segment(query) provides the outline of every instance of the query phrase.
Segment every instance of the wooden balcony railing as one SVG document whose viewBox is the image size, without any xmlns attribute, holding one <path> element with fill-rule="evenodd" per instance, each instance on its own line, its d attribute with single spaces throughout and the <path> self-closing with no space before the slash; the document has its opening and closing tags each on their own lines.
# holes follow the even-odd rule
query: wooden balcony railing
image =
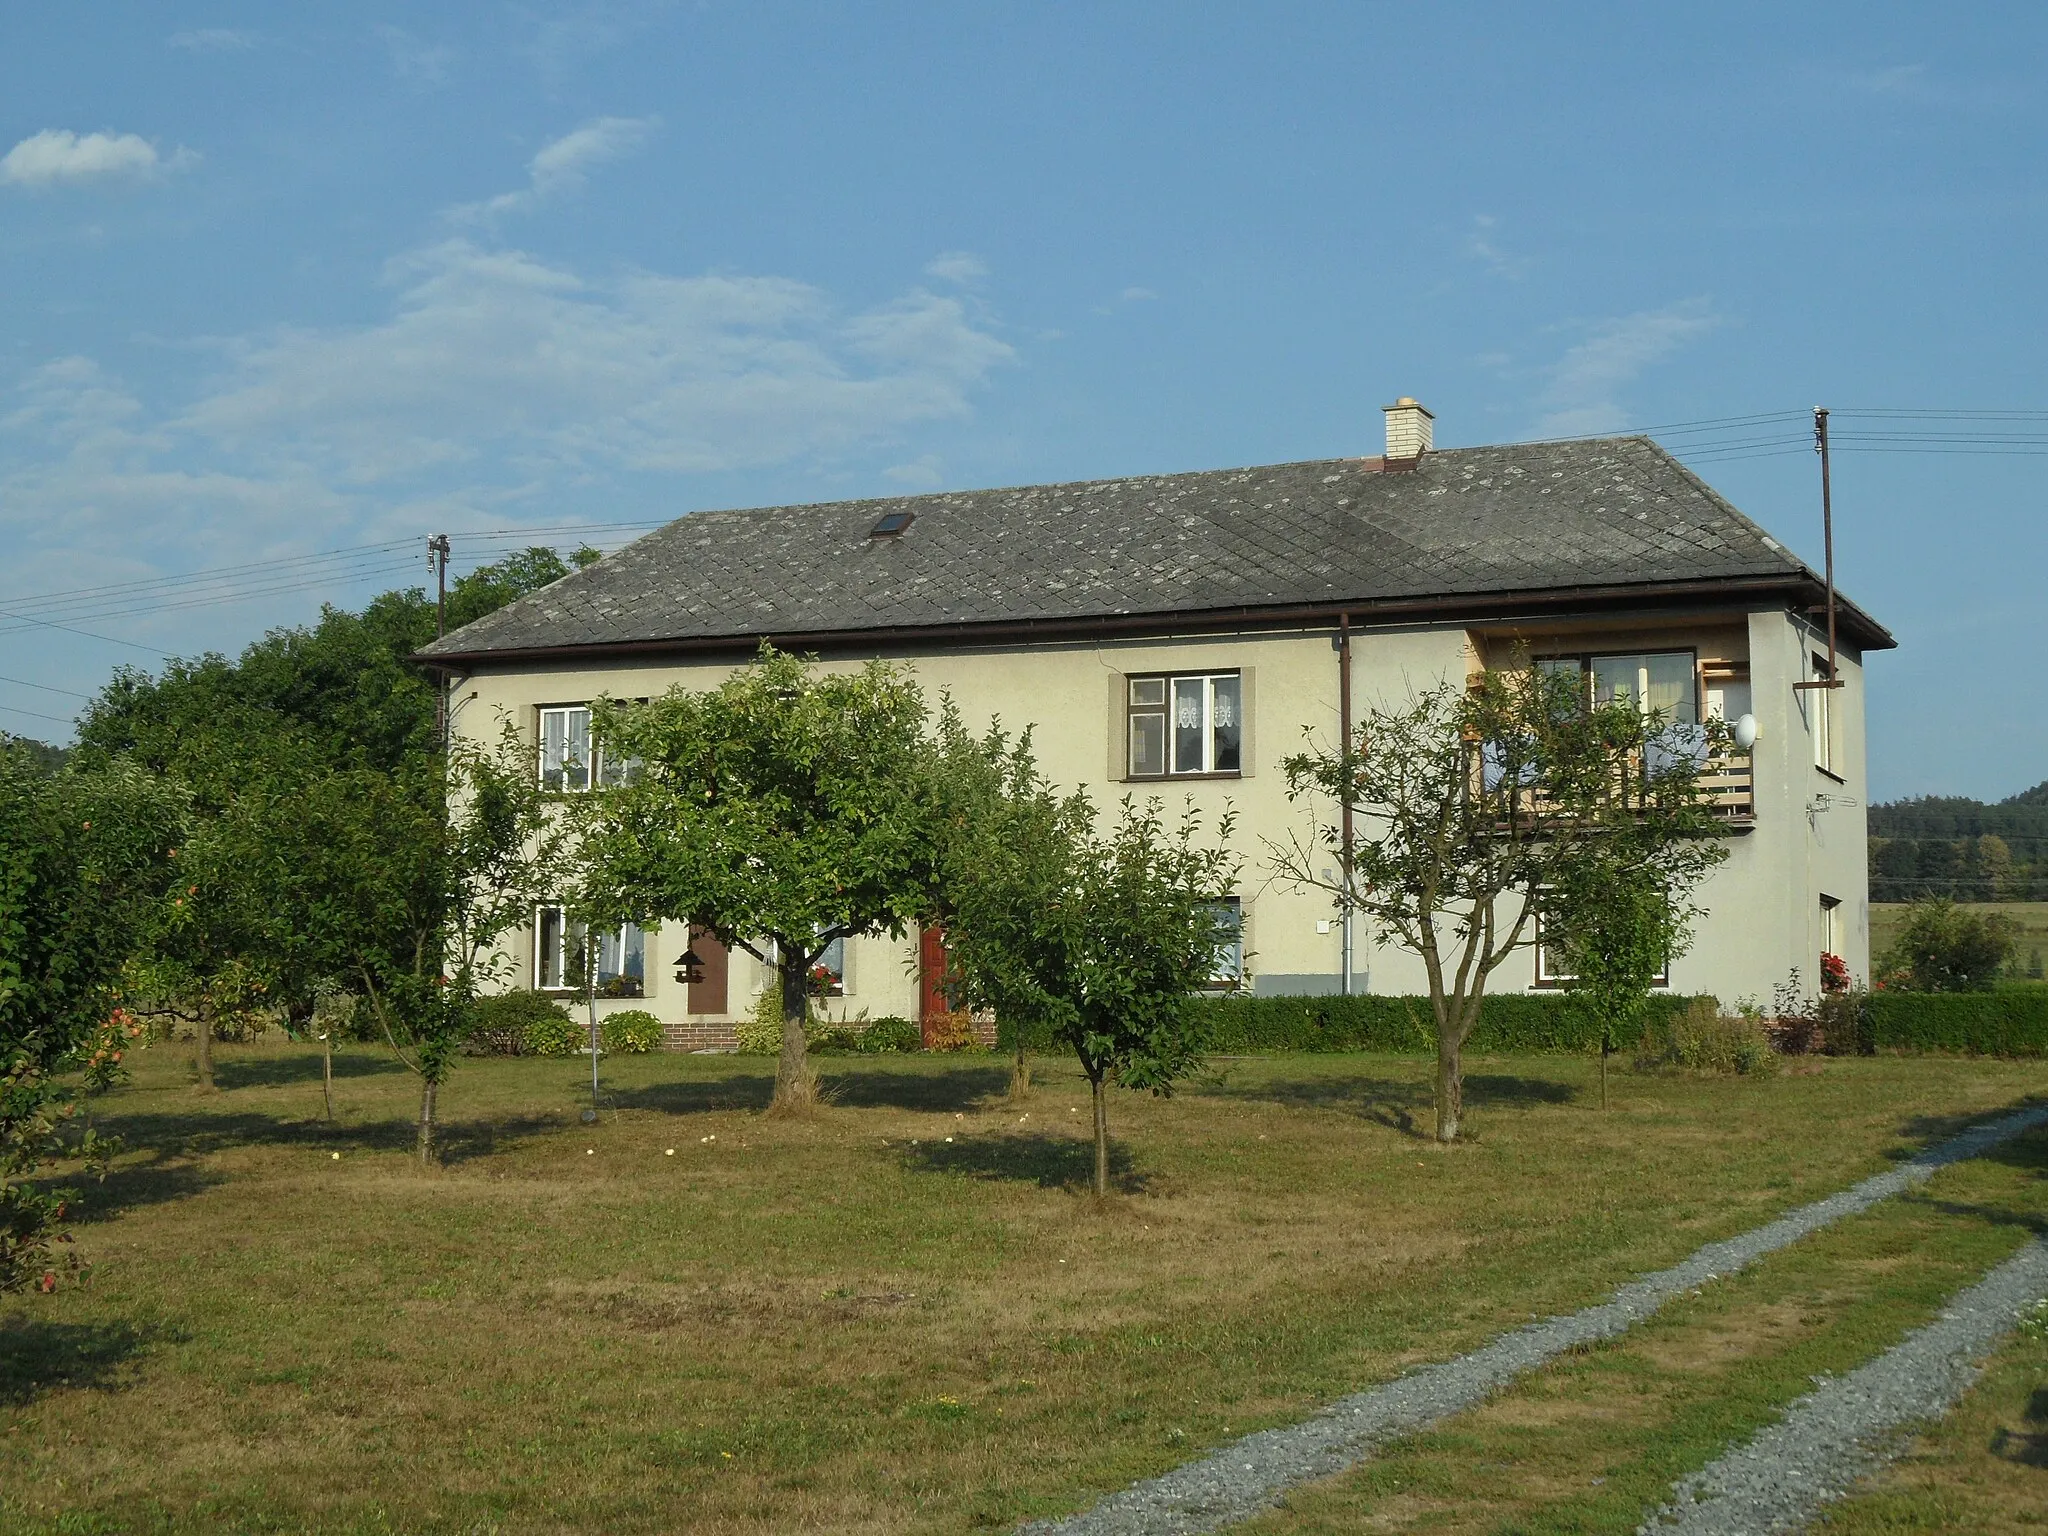
<svg viewBox="0 0 2048 1536">
<path fill-rule="evenodd" d="M 1698 782 L 1716 816 L 1733 824 L 1751 825 L 1755 818 L 1753 761 L 1749 753 L 1727 753 L 1710 758 Z"/>
</svg>

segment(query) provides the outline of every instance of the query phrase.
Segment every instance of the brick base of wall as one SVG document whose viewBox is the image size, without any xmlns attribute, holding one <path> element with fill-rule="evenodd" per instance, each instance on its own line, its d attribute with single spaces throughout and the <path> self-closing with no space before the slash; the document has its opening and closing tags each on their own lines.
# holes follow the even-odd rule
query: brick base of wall
<svg viewBox="0 0 2048 1536">
<path fill-rule="evenodd" d="M 737 1044 L 736 1025 L 730 1022 L 692 1020 L 684 1023 L 666 1022 L 663 1031 L 663 1048 L 672 1051 L 692 1051 L 712 1049 L 734 1049 Z"/>
<path fill-rule="evenodd" d="M 736 1025 L 731 1022 L 693 1021 L 683 1023 L 669 1022 L 664 1024 L 662 1045 L 665 1050 L 683 1052 L 718 1049 L 731 1050 L 737 1047 Z M 978 1043 L 987 1049 L 994 1049 L 997 1043 L 996 1026 L 992 1018 L 975 1018 L 970 1027 Z"/>
</svg>

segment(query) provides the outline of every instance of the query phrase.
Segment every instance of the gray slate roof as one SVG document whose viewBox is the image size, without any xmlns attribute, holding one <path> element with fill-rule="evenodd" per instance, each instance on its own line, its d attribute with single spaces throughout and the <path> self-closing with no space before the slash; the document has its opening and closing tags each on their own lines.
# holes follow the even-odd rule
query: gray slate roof
<svg viewBox="0 0 2048 1536">
<path fill-rule="evenodd" d="M 822 504 L 690 513 L 595 564 L 450 634 L 423 654 L 465 657 L 525 650 L 1041 621 L 1544 591 L 1566 588 L 1812 575 L 1791 554 L 1646 437 L 1432 451 L 1414 471 L 1383 473 L 1378 459 L 1353 459 Z M 889 511 L 916 514 L 901 537 L 870 539 L 876 520 Z"/>
</svg>

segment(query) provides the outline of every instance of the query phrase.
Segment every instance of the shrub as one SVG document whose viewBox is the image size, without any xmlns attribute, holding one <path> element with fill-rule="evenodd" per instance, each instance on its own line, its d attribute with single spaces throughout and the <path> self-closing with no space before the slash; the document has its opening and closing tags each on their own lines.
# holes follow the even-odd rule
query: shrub
<svg viewBox="0 0 2048 1536">
<path fill-rule="evenodd" d="M 1861 1020 L 1869 1048 L 1906 1051 L 1941 1051 L 2022 1057 L 2048 1057 L 2048 989 L 2012 988 L 1985 992 L 1938 994 L 1887 991 L 1868 994 L 1862 1000 Z"/>
<path fill-rule="evenodd" d="M 523 1033 L 520 1054 L 542 1057 L 561 1057 L 573 1055 L 588 1047 L 588 1028 L 557 1008 L 552 1017 L 537 1017 L 527 1025 Z"/>
<path fill-rule="evenodd" d="M 1748 1075 L 1770 1075 L 1779 1069 L 1779 1056 L 1773 1051 L 1759 1019 L 1743 1015 L 1723 1015 L 1713 999 L 1697 998 L 1681 1011 L 1672 1013 L 1661 1023 L 1646 1028 L 1637 1058 L 1637 1066 L 1674 1065 L 1694 1072 Z"/>
<path fill-rule="evenodd" d="M 600 1024 L 600 1039 L 604 1051 L 622 1054 L 643 1054 L 652 1052 L 661 1045 L 664 1031 L 661 1022 L 653 1013 L 640 1009 L 629 1009 L 610 1013 L 602 1018 Z"/>
<path fill-rule="evenodd" d="M 736 1027 L 737 1048 L 742 1054 L 763 1055 L 778 1055 L 781 1049 L 783 1020 L 780 993 L 772 983 L 758 997 L 751 1017 L 740 1020 Z"/>
<path fill-rule="evenodd" d="M 978 1050 L 982 1047 L 973 1030 L 973 1016 L 967 1009 L 935 1012 L 929 1016 L 923 1034 L 928 1049 L 937 1052 L 961 1052 Z"/>
<path fill-rule="evenodd" d="M 1882 990 L 1949 993 L 1987 990 L 2012 958 L 2015 950 L 2014 925 L 2004 914 L 1976 912 L 1943 898 L 1916 903 L 1896 942 L 1879 958 L 1876 968 Z"/>
<path fill-rule="evenodd" d="M 552 999 L 536 991 L 519 990 L 480 997 L 474 1002 L 467 1042 L 470 1049 L 481 1053 L 510 1055 L 533 1054 L 569 1054 L 580 1040 L 559 1051 L 535 1051 L 529 1043 L 529 1032 L 537 1028 L 544 1034 L 561 1028 L 576 1029 L 568 1014 Z M 358 1015 L 368 1011 L 366 1007 L 358 1009 Z"/>
<path fill-rule="evenodd" d="M 906 1053 L 921 1050 L 923 1042 L 921 1030 L 915 1022 L 898 1016 L 885 1016 L 872 1022 L 861 1035 L 859 1049 L 866 1053 Z"/>
</svg>

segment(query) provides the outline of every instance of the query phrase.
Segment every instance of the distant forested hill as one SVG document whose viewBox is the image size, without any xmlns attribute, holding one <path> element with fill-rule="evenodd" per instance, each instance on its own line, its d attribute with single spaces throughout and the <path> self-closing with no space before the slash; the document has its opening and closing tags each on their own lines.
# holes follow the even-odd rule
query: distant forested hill
<svg viewBox="0 0 2048 1536">
<path fill-rule="evenodd" d="M 1958 797 L 1924 797 L 1871 806 L 1869 813 L 1871 900 L 1904 901 L 1941 895 L 1964 901 L 2048 900 L 2048 781 L 1994 804 Z"/>
</svg>

